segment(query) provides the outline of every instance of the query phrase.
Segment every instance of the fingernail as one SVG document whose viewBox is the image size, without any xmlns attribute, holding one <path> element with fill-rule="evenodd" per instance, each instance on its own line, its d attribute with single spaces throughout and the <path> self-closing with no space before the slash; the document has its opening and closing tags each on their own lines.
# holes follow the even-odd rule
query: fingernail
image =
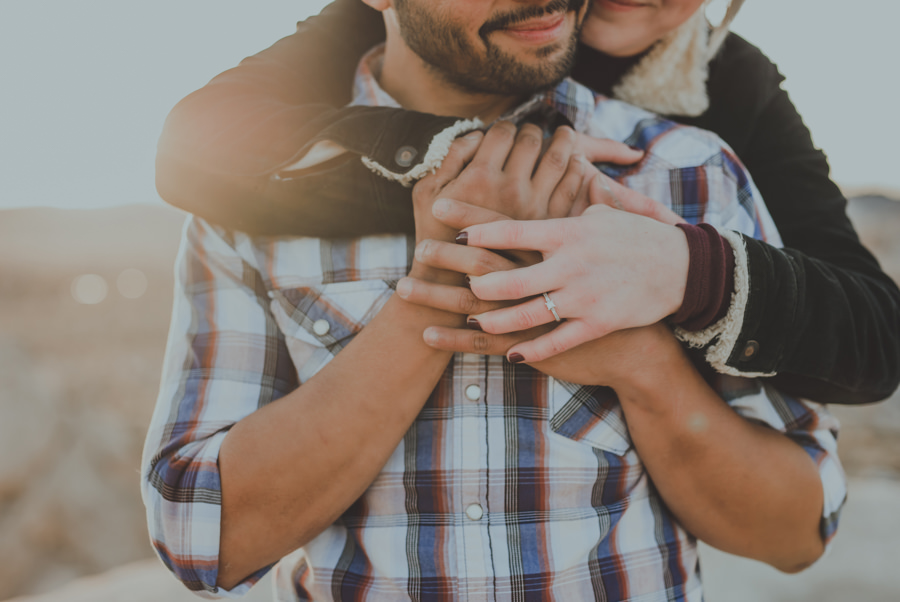
<svg viewBox="0 0 900 602">
<path fill-rule="evenodd" d="M 482 327 L 477 319 L 470 316 L 467 320 L 467 324 L 468 328 L 479 331 L 483 331 Z"/>
<path fill-rule="evenodd" d="M 455 241 L 457 244 L 464 245 L 468 245 L 468 232 L 462 231 L 456 236 Z"/>
<path fill-rule="evenodd" d="M 471 289 L 471 279 L 469 275 L 465 275 L 464 278 L 466 286 Z"/>
<path fill-rule="evenodd" d="M 403 278 L 398 281 L 396 288 L 396 293 L 402 298 L 407 298 L 412 291 L 412 282 L 407 278 Z"/>
<path fill-rule="evenodd" d="M 515 364 L 521 363 L 526 359 L 520 353 L 514 352 L 508 355 L 508 362 Z"/>
<path fill-rule="evenodd" d="M 440 218 L 445 216 L 449 212 L 450 206 L 449 200 L 445 199 L 438 199 L 433 203 L 432 208 L 432 212 L 433 216 Z"/>
<path fill-rule="evenodd" d="M 641 148 L 629 145 L 629 148 L 635 151 L 643 153 L 645 152 L 643 148 L 642 150 Z"/>
<path fill-rule="evenodd" d="M 438 336 L 437 332 L 434 328 L 430 327 L 423 332 L 423 339 L 426 344 L 430 345 L 434 345 L 438 340 Z"/>
<path fill-rule="evenodd" d="M 466 139 L 473 140 L 480 138 L 482 134 L 479 130 L 476 130 L 469 133 L 464 136 Z"/>
</svg>

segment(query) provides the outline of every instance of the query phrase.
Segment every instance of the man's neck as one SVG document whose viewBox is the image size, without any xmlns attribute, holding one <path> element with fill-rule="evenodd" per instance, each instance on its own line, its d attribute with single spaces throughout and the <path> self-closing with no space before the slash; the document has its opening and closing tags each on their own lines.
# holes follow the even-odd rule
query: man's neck
<svg viewBox="0 0 900 602">
<path fill-rule="evenodd" d="M 381 67 L 375 75 L 380 86 L 405 109 L 445 116 L 451 116 L 471 119 L 477 117 L 487 124 L 492 122 L 522 102 L 522 98 L 503 95 L 473 93 L 447 82 L 418 56 L 406 48 L 387 43 Z"/>
</svg>

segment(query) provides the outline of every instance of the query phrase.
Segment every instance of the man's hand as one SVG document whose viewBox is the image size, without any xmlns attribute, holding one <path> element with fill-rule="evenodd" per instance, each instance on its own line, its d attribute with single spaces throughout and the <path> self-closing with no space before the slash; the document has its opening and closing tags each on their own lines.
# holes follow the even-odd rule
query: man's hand
<svg viewBox="0 0 900 602">
<path fill-rule="evenodd" d="M 417 183 L 413 190 L 414 203 L 417 209 L 428 207 L 437 199 L 450 198 L 495 211 L 514 219 L 532 220 L 566 216 L 581 211 L 588 206 L 589 184 L 596 170 L 589 161 L 602 161 L 629 164 L 641 159 L 643 153 L 616 141 L 591 139 L 577 134 L 569 127 L 558 128 L 545 147 L 541 129 L 532 124 L 525 124 L 518 130 L 510 122 L 498 122 L 484 135 L 476 152 L 472 152 L 471 144 L 479 139 L 477 132 L 457 140 L 451 148 L 451 152 L 436 172 Z"/>
</svg>

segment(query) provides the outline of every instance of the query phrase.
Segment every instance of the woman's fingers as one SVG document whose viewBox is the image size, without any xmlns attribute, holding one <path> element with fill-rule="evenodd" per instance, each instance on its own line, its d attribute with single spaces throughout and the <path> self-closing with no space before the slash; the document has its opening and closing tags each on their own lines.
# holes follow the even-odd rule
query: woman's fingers
<svg viewBox="0 0 900 602">
<path fill-rule="evenodd" d="M 542 361 L 574 348 L 590 340 L 599 338 L 608 333 L 603 333 L 599 335 L 588 332 L 579 321 L 570 321 L 562 324 L 545 334 L 536 338 L 519 343 L 509 348 L 506 354 L 510 362 L 515 363 L 522 362 L 532 364 Z M 498 336 L 509 336 L 507 335 L 494 335 Z"/>
<path fill-rule="evenodd" d="M 542 294 L 529 300 L 521 302 L 511 306 L 477 312 L 470 316 L 469 324 L 486 332 L 494 334 L 502 334 L 526 330 L 547 324 L 556 323 L 556 319 Z M 560 306 L 552 305 L 561 319 L 566 317 L 560 312 Z M 551 296 L 551 302 L 555 303 Z"/>
<path fill-rule="evenodd" d="M 466 315 L 487 311 L 501 307 L 502 303 L 484 301 L 480 300 L 468 289 L 462 287 L 443 285 L 405 276 L 398 282 L 396 290 L 397 294 L 406 301 L 444 311 Z"/>
<path fill-rule="evenodd" d="M 525 299 L 550 291 L 554 291 L 567 284 L 567 278 L 571 277 L 568 270 L 562 269 L 555 261 L 545 261 L 528 266 L 504 271 L 496 271 L 482 275 L 473 275 L 470 279 L 470 288 L 480 298 L 486 300 L 512 300 Z"/>
<path fill-rule="evenodd" d="M 483 224 L 478 224 L 466 228 L 458 235 L 456 240 L 460 244 L 492 249 L 510 249 L 535 250 L 544 253 L 554 250 L 566 241 L 570 226 L 568 220 L 562 219 L 550 219 L 526 221 L 516 220 L 500 221 Z"/>
<path fill-rule="evenodd" d="M 589 198 L 592 205 L 603 205 L 631 213 L 641 215 L 669 225 L 675 225 L 681 223 L 686 223 L 684 219 L 657 201 L 622 185 L 598 171 L 590 185 Z"/>
<path fill-rule="evenodd" d="M 575 145 L 576 151 L 586 156 L 591 163 L 605 162 L 626 165 L 636 163 L 644 157 L 644 151 L 629 146 L 621 142 L 608 139 L 595 138 L 585 134 L 578 134 Z"/>
<path fill-rule="evenodd" d="M 510 217 L 493 210 L 448 198 L 435 201 L 432 207 L 433 216 L 446 225 L 461 230 L 473 225 L 499 221 L 510 220 Z"/>
<path fill-rule="evenodd" d="M 420 242 L 415 248 L 415 259 L 419 262 L 434 268 L 448 270 L 475 276 L 480 276 L 494 272 L 500 272 L 516 269 L 519 265 L 509 259 L 489 250 L 475 247 L 467 247 L 442 241 L 429 239 Z"/>
</svg>

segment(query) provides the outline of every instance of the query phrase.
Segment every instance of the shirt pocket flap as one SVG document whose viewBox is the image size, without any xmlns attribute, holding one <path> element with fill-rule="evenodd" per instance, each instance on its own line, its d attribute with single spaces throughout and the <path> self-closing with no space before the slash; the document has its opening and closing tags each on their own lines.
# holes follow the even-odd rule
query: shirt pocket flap
<svg viewBox="0 0 900 602">
<path fill-rule="evenodd" d="M 300 339 L 307 343 L 324 347 L 333 355 L 349 343 L 378 312 L 392 295 L 393 288 L 389 282 L 382 280 L 362 280 L 324 284 L 315 286 L 271 290 L 272 309 L 279 326 L 286 336 Z"/>
<path fill-rule="evenodd" d="M 570 439 L 588 444 L 596 448 L 619 455 L 623 455 L 632 447 L 627 427 L 617 395 L 611 388 L 598 386 L 583 386 L 551 378 L 550 405 L 551 413 L 550 426 L 552 431 Z"/>
</svg>

